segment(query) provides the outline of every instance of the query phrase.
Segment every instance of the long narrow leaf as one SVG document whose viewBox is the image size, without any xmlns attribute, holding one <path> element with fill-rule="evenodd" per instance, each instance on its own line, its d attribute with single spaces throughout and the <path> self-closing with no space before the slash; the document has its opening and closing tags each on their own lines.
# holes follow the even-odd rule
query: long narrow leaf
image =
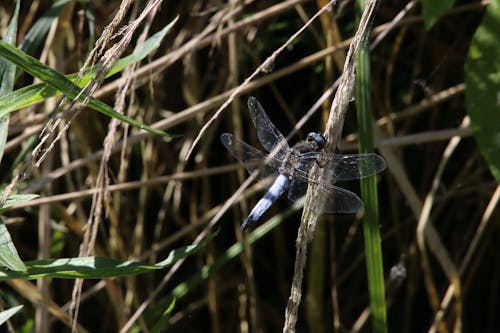
<svg viewBox="0 0 500 333">
<path fill-rule="evenodd" d="M 158 320 L 154 326 L 151 331 L 151 333 L 158 333 L 164 331 L 167 324 L 167 322 L 170 317 L 170 315 L 173 310 L 175 306 L 176 300 L 175 298 L 172 298 L 172 302 L 170 304 L 164 312 L 160 319 Z"/>
<path fill-rule="evenodd" d="M 0 40 L 0 55 L 28 73 L 34 76 L 73 99 L 79 98 L 79 101 L 83 102 L 87 96 L 83 94 L 79 97 L 78 96 L 82 89 L 63 75 L 16 48 Z M 158 135 L 168 136 L 165 132 L 150 127 L 140 122 L 117 112 L 109 106 L 96 98 L 90 97 L 89 107 L 110 117 L 112 117 L 131 125 Z M 4 107 L 0 103 L 0 110 Z"/>
<path fill-rule="evenodd" d="M 70 0 L 60 0 L 53 3 L 51 7 L 39 18 L 36 21 L 33 25 L 29 30 L 19 48 L 24 52 L 28 54 L 33 54 L 38 47 L 46 40 L 46 36 L 48 33 L 54 21 L 59 15 L 61 11 L 64 7 Z"/>
<path fill-rule="evenodd" d="M 370 304 L 372 319 L 372 327 L 371 332 L 379 333 L 383 333 L 387 332 L 387 319 L 385 295 L 385 287 L 383 267 L 383 262 L 380 231 L 379 226 L 378 201 L 376 175 L 367 178 L 361 179 L 361 193 L 365 206 L 363 222 L 363 230 L 365 245 L 367 277 L 370 299 Z M 370 62 L 369 51 L 366 41 L 361 46 L 357 62 L 356 89 L 356 98 L 359 138 L 359 147 L 360 153 L 365 153 L 372 152 L 374 148 L 372 126 L 373 122 L 371 105 Z"/>
<path fill-rule="evenodd" d="M 6 227 L 2 218 L 0 216 L 0 266 L 3 266 L 15 271 L 26 272 L 27 268 L 19 256 L 18 252 L 14 245 L 11 237 Z"/>
<path fill-rule="evenodd" d="M 15 66 L 1 58 L 0 60 L 0 97 L 1 97 L 12 91 L 14 85 L 15 71 Z M 17 31 L 18 17 L 20 6 L 20 1 L 17 1 L 13 16 L 9 24 L 3 40 L 5 43 L 14 44 L 16 39 Z M 9 119 L 8 115 L 0 116 L 0 162 L 1 162 L 7 138 Z"/>
<path fill-rule="evenodd" d="M 8 208 L 13 207 L 17 204 L 19 204 L 36 198 L 40 196 L 36 194 L 14 194 L 9 196 L 5 202 L 0 208 L 0 213 L 1 213 Z M 2 191 L 1 193 L 0 191 L 0 198 L 3 194 Z"/>
<path fill-rule="evenodd" d="M 18 312 L 23 308 L 23 305 L 19 305 L 17 306 L 16 306 L 6 310 L 0 312 L 0 325 L 1 325 L 11 318 L 14 315 Z"/>
<path fill-rule="evenodd" d="M 60 95 L 61 91 L 45 83 L 38 83 L 21 88 L 1 98 L 0 99 L 0 116 L 40 102 L 50 97 Z M 167 33 L 179 18 L 176 18 L 164 28 L 146 40 L 142 46 L 138 48 L 131 54 L 117 61 L 112 67 L 105 77 L 109 77 L 121 71 L 127 67 L 142 60 L 156 50 Z M 90 81 L 98 69 L 94 67 L 87 69 L 79 80 L 76 73 L 66 75 L 66 78 L 80 87 L 84 86 Z"/>
<path fill-rule="evenodd" d="M 25 263 L 27 269 L 25 272 L 19 271 L 0 271 L 0 281 L 3 280 L 19 278 L 28 279 L 38 279 L 43 277 L 62 278 L 72 279 L 76 278 L 93 279 L 97 279 L 110 278 L 133 275 L 167 268 L 180 259 L 194 253 L 207 244 L 216 234 L 214 234 L 197 244 L 183 247 L 173 250 L 166 259 L 155 264 L 148 264 L 140 262 L 130 261 L 122 261 L 110 258 L 100 257 L 66 258 L 29 261 Z"/>
<path fill-rule="evenodd" d="M 0 217 L 0 264 L 14 270 L 25 271 L 26 269 L 23 262 L 19 256 L 17 250 L 14 245 L 11 237 L 2 219 Z M 15 71 L 15 66 L 3 59 L 0 59 L 0 97 L 13 90 L 14 85 Z M 17 0 L 15 10 L 6 32 L 3 43 L 8 45 L 16 43 L 15 42 L 17 34 L 18 16 L 20 7 L 20 1 Z M 1 161 L 7 137 L 9 119 L 9 115 L 7 114 L 3 116 L 0 116 L 0 161 Z M 16 200 L 11 198 L 8 198 L 3 206 L 14 204 Z M 1 211 L 3 207 L 0 207 L 0 213 Z"/>
<path fill-rule="evenodd" d="M 187 295 L 216 272 L 238 256 L 244 249 L 245 245 L 241 242 L 237 242 L 228 248 L 214 263 L 204 266 L 188 280 L 181 283 L 175 287 L 169 295 L 157 302 L 156 306 L 147 313 L 147 316 L 156 320 L 162 316 L 163 310 L 171 301 L 173 297 L 179 300 Z M 245 240 L 249 244 L 253 244 L 276 228 L 275 227 L 292 214 L 303 208 L 305 197 L 297 201 L 284 212 L 274 217 L 251 232 Z"/>
</svg>

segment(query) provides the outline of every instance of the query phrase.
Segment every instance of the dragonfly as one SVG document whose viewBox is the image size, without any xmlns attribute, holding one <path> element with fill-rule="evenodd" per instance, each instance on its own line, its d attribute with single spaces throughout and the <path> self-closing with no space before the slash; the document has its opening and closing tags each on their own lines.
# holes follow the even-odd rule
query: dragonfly
<svg viewBox="0 0 500 333">
<path fill-rule="evenodd" d="M 283 135 L 271 121 L 261 105 L 255 97 L 249 97 L 248 102 L 248 108 L 260 142 L 269 155 L 226 132 L 221 135 L 221 142 L 238 161 L 244 165 L 250 174 L 256 173 L 258 179 L 263 180 L 265 186 L 269 191 L 259 200 L 241 226 L 241 231 L 256 223 L 275 201 L 288 189 L 288 199 L 293 202 L 301 198 L 305 195 L 310 184 L 314 184 L 319 198 L 323 203 L 322 213 L 354 213 L 364 209 L 362 200 L 354 193 L 338 186 L 334 185 L 337 181 L 347 181 L 369 177 L 382 171 L 387 167 L 383 157 L 373 153 L 359 154 L 340 154 L 323 152 L 326 140 L 321 134 L 314 132 L 308 134 L 305 141 L 300 141 L 291 148 Z M 310 176 L 310 171 L 314 165 L 324 168 L 326 181 Z"/>
</svg>

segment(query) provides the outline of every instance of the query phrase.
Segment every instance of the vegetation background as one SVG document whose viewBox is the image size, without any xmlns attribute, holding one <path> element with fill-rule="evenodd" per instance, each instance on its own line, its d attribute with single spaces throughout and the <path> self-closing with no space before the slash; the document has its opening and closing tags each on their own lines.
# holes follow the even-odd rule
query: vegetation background
<svg viewBox="0 0 500 333">
<path fill-rule="evenodd" d="M 131 27 L 134 33 L 128 45 L 125 32 L 105 41 L 103 51 L 119 46 L 112 55 L 123 57 L 141 49 L 141 42 L 177 19 L 155 51 L 117 74 L 94 81 L 94 97 L 131 118 L 161 129 L 174 137 L 148 134 L 88 108 L 78 113 L 67 111 L 48 132 L 47 121 L 61 115 L 64 108 L 55 108 L 61 96 L 44 95 L 8 111 L 8 130 L 0 167 L 2 189 L 22 175 L 14 190 L 18 193 L 38 193 L 41 197 L 1 213 L 19 256 L 26 261 L 44 258 L 78 258 L 82 244 L 92 244 L 87 253 L 119 260 L 133 260 L 153 264 L 166 258 L 172 249 L 187 246 L 218 230 L 218 234 L 196 253 L 162 270 L 127 277 L 84 280 L 81 295 L 72 303 L 75 279 L 2 279 L 0 298 L 3 309 L 25 305 L 6 325 L 14 332 L 53 332 L 70 330 L 69 308 L 79 305 L 76 330 L 94 332 L 136 331 L 203 332 L 281 332 L 291 282 L 300 210 L 282 198 L 263 217 L 264 225 L 244 240 L 238 228 L 263 192 L 253 185 L 229 207 L 222 207 L 248 176 L 219 142 L 220 133 L 229 132 L 260 148 L 245 105 L 248 96 L 257 96 L 275 125 L 286 135 L 341 75 L 350 40 L 357 28 L 358 7 L 354 1 L 339 1 L 310 25 L 261 73 L 245 86 L 203 135 L 189 157 L 188 152 L 199 132 L 233 91 L 315 14 L 327 2 L 299 0 L 277 1 L 164 1 L 136 25 L 130 24 L 147 8 L 144 1 L 132 2 L 116 25 L 111 25 L 127 1 L 21 1 L 14 45 L 63 75 L 79 72 L 104 29 L 112 26 L 112 35 Z M 500 32 L 486 28 L 500 26 L 499 2 L 459 1 L 382 1 L 378 8 L 370 39 L 371 89 L 375 145 L 389 166 L 378 178 L 379 208 L 387 303 L 387 330 L 394 332 L 495 332 L 500 325 L 500 256 L 495 245 L 500 241 L 500 220 L 498 212 L 499 146 Z M 324 215 L 312 243 L 297 327 L 297 332 L 371 332 L 361 215 Z M 309 131 L 322 131 L 332 102 L 332 94 L 305 121 L 290 142 L 302 139 Z M 358 137 L 354 102 L 344 124 L 340 152 L 356 153 Z M 4 37 L 17 3 L 6 1 L 0 5 L 0 29 Z M 41 166 L 34 166 L 42 155 L 31 157 L 44 127 L 49 134 Z M 18 70 L 12 92 L 33 84 L 33 76 Z M 473 59 L 482 50 L 480 40 L 489 45 L 486 62 Z M 92 60 L 104 69 L 106 64 L 108 53 L 100 52 Z M 103 197 L 95 197 L 91 189 L 109 186 Z M 341 185 L 359 194 L 357 181 Z M 0 110 L 7 110 L 13 98 L 0 100 Z M 95 226 L 96 242 L 91 241 L 88 222 Z M 34 82 L 50 82 L 51 73 L 47 79 L 41 75 Z M 108 276 L 120 276 L 118 268 Z"/>
</svg>

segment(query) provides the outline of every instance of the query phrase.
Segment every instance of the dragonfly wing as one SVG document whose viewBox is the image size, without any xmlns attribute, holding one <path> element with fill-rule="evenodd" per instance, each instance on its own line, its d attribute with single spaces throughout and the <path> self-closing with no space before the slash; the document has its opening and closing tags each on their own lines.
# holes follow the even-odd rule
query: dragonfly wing
<svg viewBox="0 0 500 333">
<path fill-rule="evenodd" d="M 353 213 L 365 209 L 362 200 L 354 193 L 345 189 L 333 185 L 325 186 L 317 185 L 317 191 L 319 196 L 319 200 L 323 201 L 324 205 L 323 206 L 322 212 L 327 213 Z"/>
<path fill-rule="evenodd" d="M 268 182 L 263 186 L 267 187 L 271 186 L 274 180 L 279 174 L 277 169 L 279 166 L 277 162 L 273 160 L 268 161 L 268 164 L 264 163 L 266 156 L 263 152 L 236 138 L 231 133 L 225 133 L 221 135 L 221 142 L 238 161 L 245 166 L 248 172 L 251 173 L 258 170 L 259 172 L 258 179 L 270 178 Z"/>
<path fill-rule="evenodd" d="M 364 207 L 363 203 L 359 197 L 354 193 L 339 187 L 331 185 L 327 186 L 321 185 L 314 185 L 317 186 L 315 190 L 318 196 L 318 199 L 324 203 L 321 213 L 354 213 L 363 209 Z M 301 198 L 307 193 L 308 183 L 294 180 L 291 183 L 288 194 L 288 199 L 293 202 Z"/>
<path fill-rule="evenodd" d="M 307 192 L 308 187 L 308 183 L 303 181 L 293 180 L 290 185 L 288 193 L 288 199 L 293 202 L 297 201 L 299 199 L 304 196 Z"/>
<path fill-rule="evenodd" d="M 336 181 L 346 181 L 363 178 L 374 175 L 382 171 L 387 167 L 385 161 L 381 156 L 372 153 L 364 154 L 332 154 L 321 152 L 309 152 L 301 155 L 301 161 L 298 166 L 297 169 L 303 172 L 308 172 L 312 166 L 312 162 L 316 163 L 323 168 L 327 168 L 330 180 L 329 181 L 330 184 Z"/>
<path fill-rule="evenodd" d="M 261 105 L 255 97 L 250 97 L 248 100 L 248 106 L 252 120 L 257 131 L 258 137 L 263 147 L 275 157 L 281 160 L 285 156 L 289 146 L 284 136 L 274 125 L 270 120 Z"/>
</svg>

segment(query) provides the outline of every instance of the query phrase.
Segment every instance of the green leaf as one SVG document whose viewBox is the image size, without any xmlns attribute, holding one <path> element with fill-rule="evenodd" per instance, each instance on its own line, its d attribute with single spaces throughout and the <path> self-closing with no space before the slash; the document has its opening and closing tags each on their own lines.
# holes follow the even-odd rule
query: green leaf
<svg viewBox="0 0 500 333">
<path fill-rule="evenodd" d="M 155 264 L 148 264 L 140 262 L 130 261 L 124 261 L 102 257 L 65 258 L 59 259 L 36 260 L 26 262 L 26 270 L 24 272 L 20 271 L 6 271 L 0 272 L 0 281 L 4 280 L 17 278 L 28 279 L 37 279 L 45 277 L 75 279 L 73 278 L 95 279 L 112 278 L 133 275 L 163 269 L 170 266 L 180 259 L 194 253 L 207 244 L 217 233 L 216 233 L 197 244 L 183 247 L 173 250 L 165 260 Z"/>
<path fill-rule="evenodd" d="M 39 197 L 39 195 L 35 194 L 13 194 L 8 197 L 6 201 L 0 208 L 0 213 L 1 213 L 8 208 L 17 205 L 17 204 L 32 200 Z M 1 191 L 0 193 L 0 197 L 1 197 L 3 193 Z"/>
<path fill-rule="evenodd" d="M 34 23 L 26 35 L 23 42 L 21 43 L 20 48 L 23 51 L 28 54 L 33 54 L 36 50 L 42 43 L 46 41 L 46 37 L 55 19 L 58 18 L 60 12 L 69 1 L 70 0 L 60 0 L 53 3 L 51 7 Z"/>
<path fill-rule="evenodd" d="M 365 247 L 367 275 L 367 282 L 369 291 L 372 326 L 371 332 L 384 333 L 388 331 L 387 324 L 387 310 L 385 295 L 385 286 L 383 266 L 383 256 L 382 252 L 378 204 L 377 181 L 377 176 L 374 175 L 360 180 L 361 194 L 364 203 L 363 232 Z M 371 75 L 369 49 L 363 44 L 357 60 L 356 91 L 356 105 L 358 120 L 359 142 L 359 149 L 361 153 L 365 153 L 372 152 L 374 148 L 372 127 L 373 121 L 370 92 L 371 90 Z"/>
<path fill-rule="evenodd" d="M 163 332 L 171 313 L 173 310 L 175 306 L 176 300 L 173 296 L 172 301 L 168 307 L 158 321 L 154 326 L 151 331 L 151 333 L 156 333 Z"/>
<path fill-rule="evenodd" d="M 52 88 L 65 94 L 75 100 L 81 91 L 80 87 L 60 73 L 43 64 L 36 59 L 7 43 L 0 41 L 0 55 L 28 73 L 40 79 Z M 110 117 L 115 118 L 128 124 L 158 135 L 168 136 L 165 132 L 147 126 L 138 121 L 125 116 L 115 111 L 109 106 L 95 98 L 91 97 L 87 106 Z M 157 34 L 154 36 L 158 36 L 146 46 L 150 48 L 158 47 L 158 37 L 165 34 L 175 22 L 175 20 Z M 0 105 L 0 116 L 7 112 Z M 87 96 L 84 94 L 79 97 L 79 101 L 84 101 Z M 50 96 L 43 95 L 43 91 L 37 88 L 36 92 L 40 93 L 46 98 Z M 137 53 L 141 56 L 145 56 L 144 52 L 141 50 Z M 9 104 L 13 101 L 7 100 Z"/>
<path fill-rule="evenodd" d="M 61 95 L 60 91 L 45 83 L 38 83 L 17 90 L 1 98 L 0 99 L 0 116 L 13 111 L 41 102 L 50 97 Z M 160 31 L 146 40 L 141 46 L 136 48 L 132 54 L 117 61 L 112 67 L 105 77 L 109 77 L 121 71 L 125 68 L 140 61 L 157 49 L 166 34 L 176 22 L 178 18 L 176 18 L 168 25 Z M 90 81 L 97 71 L 97 67 L 91 67 L 85 71 L 82 77 L 78 80 L 76 73 L 67 75 L 66 78 L 80 87 L 84 86 Z"/>
<path fill-rule="evenodd" d="M 158 300 L 152 308 L 146 313 L 146 317 L 156 320 L 160 320 L 165 307 L 170 304 L 172 298 L 181 299 L 197 288 L 202 283 L 220 269 L 226 265 L 232 260 L 237 258 L 243 252 L 245 245 L 243 242 L 237 242 L 231 246 L 214 262 L 204 266 L 190 278 L 182 282 L 173 289 L 170 294 L 163 298 Z M 245 242 L 249 245 L 253 244 L 268 234 L 287 218 L 304 207 L 305 196 L 297 201 L 286 210 L 275 216 L 252 231 L 246 238 Z"/>
<path fill-rule="evenodd" d="M 13 243 L 10 235 L 4 223 L 2 218 L 0 216 L 0 265 L 8 268 L 14 271 L 26 272 L 26 266 L 20 258 L 16 249 Z"/>
<path fill-rule="evenodd" d="M 14 84 L 16 67 L 3 59 L 0 59 L 0 97 L 1 97 L 12 91 Z M 7 28 L 3 41 L 9 44 L 14 44 L 16 39 L 17 32 L 18 16 L 20 5 L 20 1 L 17 1 L 13 16 Z M 8 133 L 9 118 L 8 114 L 0 117 L 0 162 L 2 159 Z"/>
<path fill-rule="evenodd" d="M 422 8 L 424 20 L 424 24 L 426 29 L 427 30 L 431 29 L 434 24 L 454 5 L 455 0 L 422 0 Z"/>
<path fill-rule="evenodd" d="M 485 158 L 495 179 L 500 183 L 500 60 L 500 1 L 492 1 L 487 8 L 484 18 L 474 35 L 465 64 L 465 99 L 466 111 L 470 118 L 473 131 L 481 152 Z"/>
<path fill-rule="evenodd" d="M 0 217 L 0 264 L 13 270 L 25 271 L 26 268 L 17 251 L 13 243 L 10 235 L 2 219 Z M 4 59 L 0 59 L 0 96 L 3 96 L 12 91 L 14 84 L 16 67 Z M 6 34 L 2 42 L 9 46 L 14 45 L 16 39 L 17 33 L 18 17 L 20 2 L 17 1 L 13 16 L 7 29 Z M 3 153 L 7 137 L 9 117 L 8 114 L 0 116 L 0 161 Z M 21 197 L 12 194 L 0 208 L 1 213 L 5 207 L 11 206 L 21 201 L 29 200 L 30 195 Z M 4 322 L 19 310 L 19 307 L 2 312 L 0 321 Z"/>
<path fill-rule="evenodd" d="M 244 242 L 237 242 L 230 247 L 220 256 L 212 264 L 208 264 L 204 266 L 188 280 L 182 282 L 172 290 L 170 296 L 180 299 L 185 296 L 202 282 L 207 279 L 213 274 L 233 259 L 238 258 L 238 256 L 244 249 Z M 297 201 L 286 210 L 280 214 L 275 216 L 255 229 L 247 236 L 245 241 L 249 245 L 254 243 L 269 233 L 284 220 L 295 212 L 303 208 L 305 196 Z"/>
<path fill-rule="evenodd" d="M 43 64 L 36 59 L 26 54 L 13 46 L 0 40 L 0 55 L 28 73 L 67 95 L 70 99 L 78 99 L 81 103 L 88 97 L 86 93 L 79 96 L 81 89 L 62 74 Z M 164 132 L 150 127 L 115 111 L 112 108 L 96 98 L 91 97 L 87 106 L 110 117 L 112 117 L 136 127 L 146 130 L 154 134 L 166 136 Z M 0 115 L 3 107 L 0 103 Z"/>
<path fill-rule="evenodd" d="M 0 312 L 0 325 L 1 325 L 11 318 L 11 317 L 24 307 L 22 306 L 24 305 L 19 305 L 14 307 Z"/>
</svg>

